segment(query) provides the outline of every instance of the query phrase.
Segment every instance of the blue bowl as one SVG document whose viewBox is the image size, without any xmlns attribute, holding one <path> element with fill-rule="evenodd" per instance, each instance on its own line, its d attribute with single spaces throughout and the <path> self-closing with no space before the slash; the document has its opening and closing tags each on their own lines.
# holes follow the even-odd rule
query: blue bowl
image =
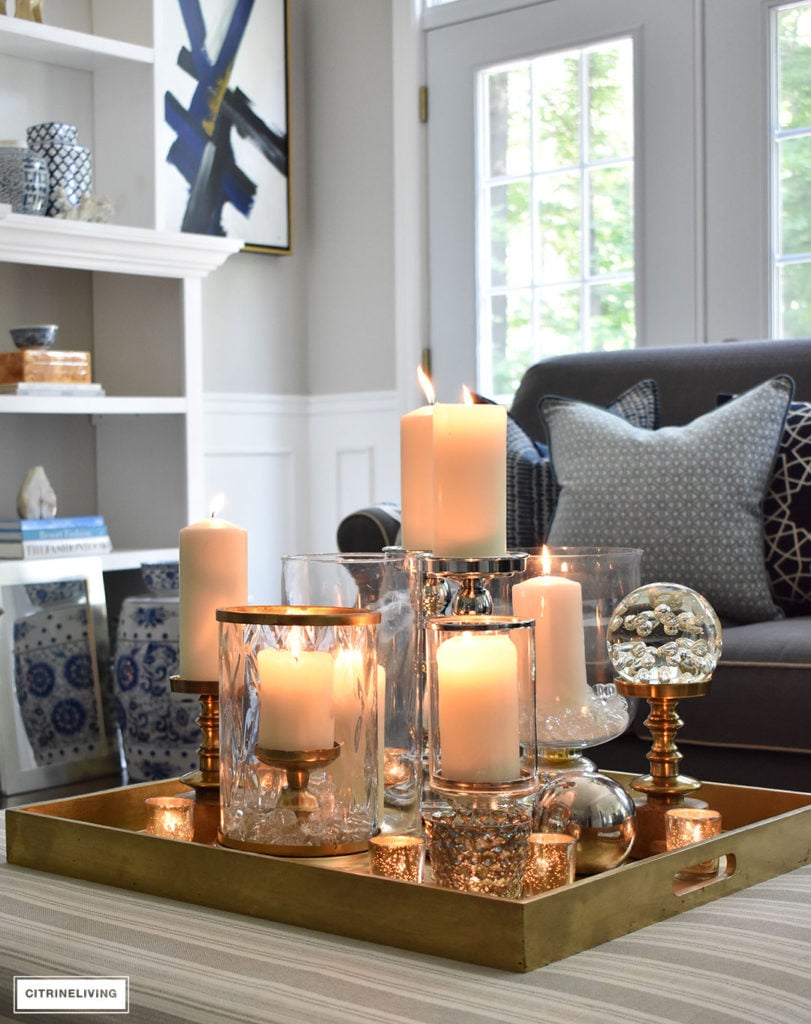
<svg viewBox="0 0 811 1024">
<path fill-rule="evenodd" d="M 10 333 L 17 349 L 40 348 L 49 348 L 54 344 L 59 325 L 51 324 L 49 325 L 35 325 L 10 328 Z"/>
</svg>

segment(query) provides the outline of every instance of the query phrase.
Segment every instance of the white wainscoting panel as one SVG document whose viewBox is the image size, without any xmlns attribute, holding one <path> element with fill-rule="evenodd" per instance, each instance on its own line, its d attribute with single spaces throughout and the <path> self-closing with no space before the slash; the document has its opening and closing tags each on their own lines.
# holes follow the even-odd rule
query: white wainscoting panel
<svg viewBox="0 0 811 1024">
<path fill-rule="evenodd" d="M 399 465 L 399 421 L 397 395 L 394 391 L 315 396 L 310 398 L 310 456 L 312 501 L 311 506 L 311 538 L 316 550 L 335 550 L 337 526 L 343 517 L 352 511 L 386 500 L 399 501 L 400 486 Z"/>
<path fill-rule="evenodd" d="M 321 396 L 285 396 L 221 393 L 207 393 L 204 398 L 205 492 L 211 499 L 222 493 L 226 500 L 221 514 L 249 530 L 249 586 L 251 603 L 276 603 L 280 598 L 280 561 L 282 554 L 336 550 L 336 526 L 347 513 L 383 500 L 399 500 L 399 421 L 395 391 Z"/>
</svg>

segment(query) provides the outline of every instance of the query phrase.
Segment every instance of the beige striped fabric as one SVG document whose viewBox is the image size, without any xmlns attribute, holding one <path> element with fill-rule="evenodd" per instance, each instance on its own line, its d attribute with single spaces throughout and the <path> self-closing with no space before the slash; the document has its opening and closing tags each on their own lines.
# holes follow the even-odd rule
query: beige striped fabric
<svg viewBox="0 0 811 1024">
<path fill-rule="evenodd" d="M 280 925 L 0 864 L 0 1020 L 29 1021 L 40 1018 L 12 1014 L 13 975 L 130 976 L 130 1016 L 94 1015 L 91 1021 L 167 1022 L 239 1022 L 243 1024 L 559 1024 L 811 1024 L 811 865 L 525 975 L 516 975 Z M 74 1018 L 41 1017 L 44 1023 Z"/>
</svg>

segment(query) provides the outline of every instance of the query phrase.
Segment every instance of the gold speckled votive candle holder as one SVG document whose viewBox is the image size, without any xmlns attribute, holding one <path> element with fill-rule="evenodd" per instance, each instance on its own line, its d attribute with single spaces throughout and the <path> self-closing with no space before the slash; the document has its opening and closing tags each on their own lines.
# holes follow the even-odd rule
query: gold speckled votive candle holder
<svg viewBox="0 0 811 1024">
<path fill-rule="evenodd" d="M 421 837 L 402 835 L 372 836 L 369 841 L 370 869 L 373 874 L 417 883 L 422 882 L 425 859 L 425 840 Z"/>
<path fill-rule="evenodd" d="M 722 830 L 722 817 L 720 812 L 710 809 L 682 807 L 669 809 L 665 814 L 665 828 L 666 850 L 671 851 L 678 850 L 704 840 L 720 835 Z M 719 868 L 719 860 L 715 858 L 693 864 L 680 870 L 676 876 L 684 880 L 696 880 L 713 878 L 717 875 Z"/>
<path fill-rule="evenodd" d="M 536 832 L 529 836 L 529 852 L 524 878 L 523 896 L 532 896 L 573 883 L 575 876 L 577 838 L 563 833 L 552 833 Z"/>
<path fill-rule="evenodd" d="M 195 804 L 193 799 L 182 797 L 156 797 L 148 797 L 145 801 L 147 812 L 146 832 L 152 835 L 186 841 L 192 841 L 194 830 L 194 810 Z"/>
</svg>

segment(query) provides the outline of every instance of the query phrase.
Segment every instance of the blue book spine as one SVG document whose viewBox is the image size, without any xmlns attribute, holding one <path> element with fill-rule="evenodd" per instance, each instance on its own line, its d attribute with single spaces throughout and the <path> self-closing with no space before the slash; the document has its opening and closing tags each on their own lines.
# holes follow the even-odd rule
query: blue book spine
<svg viewBox="0 0 811 1024">
<path fill-rule="evenodd" d="M 106 524 L 103 516 L 88 516 L 84 517 L 60 517 L 48 519 L 0 519 L 0 541 L 43 539 L 53 539 L 69 537 L 98 536 L 107 532 Z"/>
<path fill-rule="evenodd" d="M 7 530 L 0 529 L 0 543 L 7 542 L 18 542 L 36 540 L 50 540 L 84 538 L 89 538 L 107 535 L 108 530 L 105 525 L 83 527 L 79 526 L 48 529 L 33 529 L 22 532 L 18 530 Z"/>
</svg>

